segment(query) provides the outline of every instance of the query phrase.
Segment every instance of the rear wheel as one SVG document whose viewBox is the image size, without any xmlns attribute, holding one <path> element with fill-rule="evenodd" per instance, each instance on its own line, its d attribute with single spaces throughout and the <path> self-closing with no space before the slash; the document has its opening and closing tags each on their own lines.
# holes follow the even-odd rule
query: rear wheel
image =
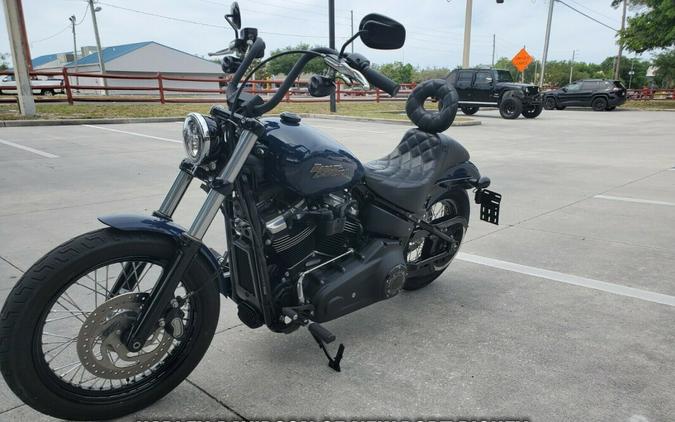
<svg viewBox="0 0 675 422">
<path fill-rule="evenodd" d="M 537 104 L 539 105 L 530 105 L 523 108 L 522 115 L 526 118 L 534 118 L 538 117 L 541 113 L 543 109 L 541 104 Z"/>
<path fill-rule="evenodd" d="M 479 106 L 461 106 L 460 108 L 462 112 L 466 115 L 474 115 L 479 110 Z"/>
<path fill-rule="evenodd" d="M 503 99 L 502 100 L 499 107 L 500 115 L 505 119 L 517 119 L 520 114 L 521 114 L 523 107 L 522 103 L 520 99 L 516 97 L 511 96 Z"/>
<path fill-rule="evenodd" d="M 8 385 L 18 397 L 36 410 L 58 418 L 77 420 L 94 420 L 120 417 L 144 408 L 167 394 L 188 376 L 201 359 L 213 336 L 218 321 L 219 295 L 211 273 L 198 258 L 186 273 L 174 294 L 176 302 L 156 324 L 155 328 L 139 352 L 133 353 L 126 348 L 120 338 L 136 319 L 151 290 L 170 264 L 175 253 L 174 241 L 159 235 L 143 232 L 124 232 L 109 228 L 89 233 L 73 239 L 51 251 L 29 269 L 10 293 L 0 315 L 0 369 Z M 120 277 L 132 277 L 140 281 L 116 293 L 112 287 Z"/>
<path fill-rule="evenodd" d="M 430 200 L 425 212 L 424 221 L 433 224 L 441 229 L 446 234 L 453 238 L 453 242 L 448 242 L 418 227 L 413 232 L 408 242 L 405 253 L 407 259 L 408 275 L 402 289 L 407 290 L 416 290 L 426 286 L 438 278 L 449 265 L 454 258 L 459 249 L 465 233 L 469 217 L 469 202 L 467 193 L 463 190 L 445 192 Z"/>
<path fill-rule="evenodd" d="M 602 97 L 597 97 L 595 98 L 594 98 L 591 104 L 593 110 L 596 111 L 604 111 L 606 110 L 608 106 L 608 102 L 606 98 Z"/>
<path fill-rule="evenodd" d="M 566 106 L 558 106 L 557 105 L 556 110 L 565 110 Z"/>
<path fill-rule="evenodd" d="M 52 96 L 54 95 L 54 91 L 52 90 L 42 90 L 41 93 L 41 95 L 48 96 Z"/>
<path fill-rule="evenodd" d="M 612 110 L 616 109 L 616 106 L 609 106 L 605 109 L 608 111 L 612 111 Z"/>
</svg>

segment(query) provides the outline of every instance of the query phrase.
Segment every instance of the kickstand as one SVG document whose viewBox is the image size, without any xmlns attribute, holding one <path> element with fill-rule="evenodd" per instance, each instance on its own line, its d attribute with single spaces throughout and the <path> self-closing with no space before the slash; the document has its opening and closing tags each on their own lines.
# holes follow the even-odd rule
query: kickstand
<svg viewBox="0 0 675 422">
<path fill-rule="evenodd" d="M 313 332 L 312 335 L 314 339 L 315 339 L 321 349 L 329 360 L 328 366 L 337 372 L 341 372 L 340 363 L 343 357 L 344 350 L 345 348 L 343 344 L 339 344 L 338 350 L 335 357 L 331 357 L 326 346 L 322 340 L 317 336 Z"/>
</svg>

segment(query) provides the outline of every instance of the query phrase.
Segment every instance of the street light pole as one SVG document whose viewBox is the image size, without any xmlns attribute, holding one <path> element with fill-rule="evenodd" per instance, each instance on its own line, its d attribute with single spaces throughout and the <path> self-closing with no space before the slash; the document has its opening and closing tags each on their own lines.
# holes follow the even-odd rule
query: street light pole
<svg viewBox="0 0 675 422">
<path fill-rule="evenodd" d="M 77 74 L 79 70 L 78 67 L 77 42 L 76 44 L 76 32 L 75 28 L 76 24 L 76 19 L 75 15 L 71 15 L 71 17 L 69 17 L 69 21 L 70 21 L 72 26 L 73 42 L 73 51 L 74 57 L 75 73 Z M 79 85 L 79 76 L 76 75 L 76 85 Z"/>
<path fill-rule="evenodd" d="M 614 74 L 614 79 L 619 81 L 620 75 L 620 65 L 622 54 L 623 47 L 623 43 L 619 40 L 619 47 L 617 56 L 615 61 Z M 621 27 L 621 31 L 625 30 L 626 13 L 627 5 L 627 0 L 623 0 L 623 9 Z"/>
<path fill-rule="evenodd" d="M 496 39 L 496 35 L 494 34 L 493 33 L 492 51 L 492 67 L 494 67 L 495 59 L 495 53 Z"/>
<path fill-rule="evenodd" d="M 30 83 L 29 71 L 26 54 L 28 41 L 24 33 L 21 29 L 22 25 L 20 17 L 20 0 L 5 0 L 3 2 L 8 34 L 9 38 L 14 70 L 14 77 L 17 88 L 18 100 L 20 113 L 25 116 L 34 116 L 36 112 L 35 104 Z"/>
<path fill-rule="evenodd" d="M 548 18 L 546 21 L 546 36 L 544 39 L 544 51 L 541 56 L 541 75 L 539 75 L 539 86 L 542 87 L 544 86 L 544 72 L 546 69 L 546 58 L 548 55 L 548 42 L 551 37 L 551 21 L 553 18 L 553 2 L 556 0 L 549 0 L 548 7 Z"/>
<path fill-rule="evenodd" d="M 543 87 L 544 83 L 545 67 L 546 64 L 549 45 L 552 17 L 553 10 L 554 0 L 549 0 L 549 5 L 547 22 L 543 53 L 542 56 L 542 64 L 540 77 L 539 82 L 539 86 Z"/>
<path fill-rule="evenodd" d="M 88 0 L 89 5 L 92 18 L 95 37 L 97 47 L 98 57 L 100 71 L 103 75 L 105 72 L 105 66 L 104 61 L 102 55 L 102 50 L 97 22 L 96 13 L 102 9 L 99 7 L 94 7 L 94 0 Z M 102 81 L 104 88 L 107 88 L 106 80 L 103 76 Z M 108 95 L 107 89 L 104 89 L 104 95 Z"/>
<path fill-rule="evenodd" d="M 351 28 L 351 35 L 353 38 L 354 32 L 354 19 L 353 10 L 350 10 Z M 354 53 L 354 42 L 351 43 L 351 53 Z"/>
<path fill-rule="evenodd" d="M 469 68 L 470 64 L 470 42 L 471 32 L 472 10 L 472 0 L 467 0 L 466 3 L 465 21 L 464 42 L 463 55 L 462 68 Z"/>
<path fill-rule="evenodd" d="M 570 85 L 572 83 L 573 71 L 574 62 L 575 58 L 575 54 L 576 50 L 573 50 L 572 58 L 570 64 L 570 72 L 569 81 Z"/>
<path fill-rule="evenodd" d="M 335 49 L 335 0 L 329 0 L 329 46 L 331 49 Z M 336 112 L 336 99 L 335 92 L 332 92 L 330 96 L 330 112 Z"/>
</svg>

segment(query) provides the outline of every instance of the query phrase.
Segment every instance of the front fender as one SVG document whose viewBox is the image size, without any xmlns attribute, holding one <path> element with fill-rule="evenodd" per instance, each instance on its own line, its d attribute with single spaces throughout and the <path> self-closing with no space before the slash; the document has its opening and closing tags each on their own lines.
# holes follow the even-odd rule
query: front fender
<svg viewBox="0 0 675 422">
<path fill-rule="evenodd" d="M 182 234 L 186 231 L 183 227 L 170 220 L 150 215 L 134 214 L 120 214 L 97 217 L 100 222 L 110 227 L 124 231 L 140 231 L 158 233 L 169 237 L 177 241 Z M 220 291 L 225 296 L 230 296 L 231 286 L 229 277 L 224 275 L 219 261 L 220 257 L 214 252 L 202 243 L 197 259 L 201 259 L 219 278 L 218 283 Z"/>
</svg>

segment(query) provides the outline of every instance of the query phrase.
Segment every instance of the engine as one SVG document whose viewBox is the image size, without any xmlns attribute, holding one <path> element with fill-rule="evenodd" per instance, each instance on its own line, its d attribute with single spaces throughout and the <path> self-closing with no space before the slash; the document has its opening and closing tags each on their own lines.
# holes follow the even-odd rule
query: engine
<svg viewBox="0 0 675 422">
<path fill-rule="evenodd" d="M 291 194 L 281 192 L 258 204 L 259 212 L 264 222 L 265 249 L 274 291 L 278 300 L 289 305 L 296 298 L 292 280 L 297 280 L 299 274 L 345 252 L 350 248 L 357 249 L 363 230 L 358 218 L 358 204 L 348 191 L 339 191 L 314 199 L 307 199 L 289 196 Z"/>
</svg>

